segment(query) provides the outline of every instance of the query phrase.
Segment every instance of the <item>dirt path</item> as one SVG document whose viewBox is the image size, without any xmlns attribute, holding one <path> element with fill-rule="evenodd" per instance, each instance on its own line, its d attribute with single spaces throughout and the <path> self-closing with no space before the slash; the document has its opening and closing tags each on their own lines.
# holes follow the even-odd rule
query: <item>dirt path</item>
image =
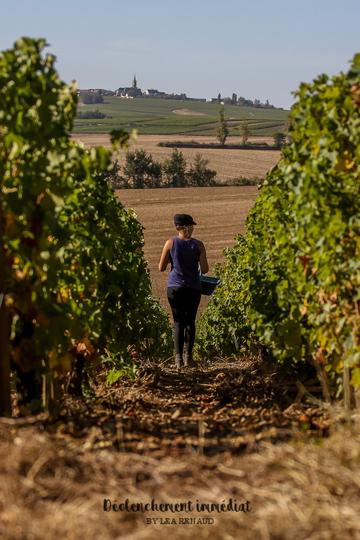
<svg viewBox="0 0 360 540">
<path fill-rule="evenodd" d="M 109 390 L 101 386 L 96 390 L 98 399 L 96 405 L 68 400 L 65 404 L 61 437 L 71 436 L 81 444 L 91 428 L 91 436 L 86 445 L 94 449 L 111 447 L 122 451 L 146 453 L 159 458 L 166 455 L 181 455 L 195 452 L 210 455 L 225 451 L 237 454 L 255 447 L 261 441 L 278 442 L 304 434 L 322 436 L 328 434 L 329 422 L 324 411 L 310 403 L 294 402 L 298 394 L 297 385 L 272 371 L 266 371 L 262 365 L 252 360 L 245 360 L 235 363 L 216 363 L 212 365 L 177 371 L 173 367 L 150 366 L 141 369 L 135 382 L 121 383 Z"/>
<path fill-rule="evenodd" d="M 110 388 L 103 385 L 100 377 L 93 388 L 94 396 L 86 399 L 68 397 L 63 404 L 60 419 L 54 422 L 44 416 L 13 419 L 0 419 L 0 536 L 8 540 L 79 539 L 168 540 L 169 534 L 175 539 L 250 540 L 285 540 L 356 539 L 360 537 L 360 524 L 358 519 L 360 475 L 359 469 L 360 447 L 358 424 L 325 437 L 333 425 L 328 409 L 314 404 L 315 398 L 303 393 L 293 379 L 255 360 L 245 359 L 237 362 L 217 362 L 178 372 L 170 366 L 149 365 L 143 367 L 135 381 L 122 382 Z M 318 389 L 312 380 L 305 384 L 315 395 Z"/>
<path fill-rule="evenodd" d="M 245 359 L 238 361 L 218 362 L 177 370 L 171 365 L 145 365 L 141 367 L 135 380 L 123 380 L 110 387 L 101 382 L 91 384 L 92 397 L 78 398 L 67 395 L 62 404 L 60 414 L 56 420 L 46 417 L 30 418 L 30 426 L 38 426 L 40 430 L 47 430 L 55 440 L 68 444 L 75 449 L 85 447 L 92 451 L 106 449 L 150 455 L 157 458 L 198 454 L 210 456 L 225 452 L 237 455 L 254 450 L 260 442 L 268 441 L 276 443 L 284 440 L 328 435 L 330 423 L 326 410 L 316 404 L 316 397 L 309 401 L 293 379 L 254 359 Z M 315 394 L 319 395 L 320 387 L 314 379 L 306 383 Z M 8 422 L 26 428 L 29 420 L 19 418 Z"/>
</svg>

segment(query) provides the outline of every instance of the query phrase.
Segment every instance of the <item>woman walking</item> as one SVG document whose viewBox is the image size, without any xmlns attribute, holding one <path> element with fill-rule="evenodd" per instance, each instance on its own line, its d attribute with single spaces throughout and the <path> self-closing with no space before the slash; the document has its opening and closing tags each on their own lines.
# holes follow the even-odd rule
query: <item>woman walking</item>
<svg viewBox="0 0 360 540">
<path fill-rule="evenodd" d="M 207 273 L 209 269 L 204 244 L 199 240 L 192 237 L 195 222 L 189 214 L 175 214 L 174 223 L 178 235 L 166 241 L 160 258 L 159 267 L 160 272 L 165 271 L 169 262 L 171 266 L 167 286 L 167 294 L 174 321 L 175 365 L 178 369 L 183 366 L 188 367 L 193 364 L 192 354 L 195 338 L 195 320 L 201 296 L 199 265 L 203 274 Z"/>
</svg>

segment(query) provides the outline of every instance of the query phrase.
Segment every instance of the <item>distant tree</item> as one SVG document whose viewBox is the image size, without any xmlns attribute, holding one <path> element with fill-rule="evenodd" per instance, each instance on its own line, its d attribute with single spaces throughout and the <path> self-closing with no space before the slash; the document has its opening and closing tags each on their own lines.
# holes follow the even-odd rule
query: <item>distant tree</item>
<svg viewBox="0 0 360 540">
<path fill-rule="evenodd" d="M 163 164 L 163 170 L 164 184 L 170 187 L 185 187 L 188 181 L 186 173 L 186 161 L 182 152 L 175 148 L 172 153 L 169 159 L 165 160 Z"/>
<path fill-rule="evenodd" d="M 232 95 L 232 104 L 235 105 L 237 104 L 237 95 L 238 94 L 234 93 Z"/>
<path fill-rule="evenodd" d="M 274 145 L 280 148 L 284 146 L 286 142 L 286 134 L 282 132 L 277 132 L 273 135 Z"/>
<path fill-rule="evenodd" d="M 225 119 L 224 105 L 223 107 L 222 105 L 219 111 L 219 121 L 216 133 L 218 139 L 220 144 L 224 147 L 227 138 L 229 134 L 229 131 L 227 122 Z"/>
<path fill-rule="evenodd" d="M 81 94 L 80 97 L 81 101 L 85 104 L 90 104 L 103 103 L 104 101 L 103 96 L 98 92 L 88 92 L 90 93 Z"/>
<path fill-rule="evenodd" d="M 219 104 L 221 101 L 221 93 L 219 93 L 217 97 L 217 100 Z"/>
<path fill-rule="evenodd" d="M 113 188 L 114 189 L 128 188 L 129 184 L 127 180 L 121 174 L 121 169 L 118 160 L 115 160 L 112 164 L 111 169 L 104 174 L 105 177 Z"/>
<path fill-rule="evenodd" d="M 194 186 L 210 186 L 215 184 L 216 171 L 207 168 L 208 160 L 202 158 L 201 154 L 197 153 L 195 157 L 194 161 L 189 170 L 187 174 L 188 180 L 188 184 Z"/>
<path fill-rule="evenodd" d="M 240 132 L 242 137 L 242 144 L 245 145 L 250 135 L 250 133 L 249 126 L 247 121 L 243 121 L 240 128 Z"/>
<path fill-rule="evenodd" d="M 158 188 L 161 187 L 162 183 L 162 168 L 161 163 L 155 161 L 154 160 L 150 166 L 150 169 L 148 179 L 148 187 Z"/>
<path fill-rule="evenodd" d="M 160 163 L 153 160 L 152 156 L 142 149 L 131 152 L 128 152 L 126 156 L 126 160 L 123 173 L 126 181 L 130 187 L 142 189 L 141 188 L 161 187 L 162 169 Z"/>
</svg>

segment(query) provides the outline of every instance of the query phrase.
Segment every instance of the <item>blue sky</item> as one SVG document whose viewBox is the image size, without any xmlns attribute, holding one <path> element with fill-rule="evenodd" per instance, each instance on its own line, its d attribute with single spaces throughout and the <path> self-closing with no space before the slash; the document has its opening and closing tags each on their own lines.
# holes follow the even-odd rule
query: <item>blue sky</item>
<svg viewBox="0 0 360 540">
<path fill-rule="evenodd" d="M 353 54 L 360 51 L 360 2 L 356 0 L 252 0 L 102 0 L 0 0 L 0 49 L 7 49 L 19 36 L 45 37 L 50 45 L 49 50 L 58 57 L 57 68 L 65 81 L 77 80 L 79 88 L 98 87 L 113 89 L 131 84 L 135 72 L 141 89 L 154 88 L 169 92 L 185 92 L 188 96 L 209 98 L 220 93 L 225 97 L 234 92 L 248 98 L 268 99 L 277 106 L 289 107 L 293 101 L 291 92 L 296 89 L 301 81 L 309 81 L 322 72 L 334 74 L 341 70 L 346 71 Z"/>
</svg>

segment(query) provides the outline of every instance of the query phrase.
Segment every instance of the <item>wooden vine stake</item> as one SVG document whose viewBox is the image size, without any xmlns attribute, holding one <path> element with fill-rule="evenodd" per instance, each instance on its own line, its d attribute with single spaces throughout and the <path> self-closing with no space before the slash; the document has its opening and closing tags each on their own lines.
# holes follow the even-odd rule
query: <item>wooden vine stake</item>
<svg viewBox="0 0 360 540">
<path fill-rule="evenodd" d="M 343 384 L 344 400 L 344 404 L 345 410 L 347 414 L 348 415 L 351 409 L 351 394 L 350 377 L 350 373 L 349 366 L 344 361 L 343 378 Z"/>
<path fill-rule="evenodd" d="M 42 375 L 42 405 L 44 410 L 52 417 L 56 418 L 59 412 L 58 401 L 60 398 L 60 385 L 58 379 L 49 366 L 48 360 L 43 361 L 43 366 L 44 372 Z"/>
<path fill-rule="evenodd" d="M 3 225 L 1 202 L 0 200 L 0 416 L 11 416 L 12 411 L 11 406 L 10 379 L 10 368 L 9 345 L 10 321 L 6 307 L 5 300 L 5 257 L 3 241 Z"/>
</svg>

